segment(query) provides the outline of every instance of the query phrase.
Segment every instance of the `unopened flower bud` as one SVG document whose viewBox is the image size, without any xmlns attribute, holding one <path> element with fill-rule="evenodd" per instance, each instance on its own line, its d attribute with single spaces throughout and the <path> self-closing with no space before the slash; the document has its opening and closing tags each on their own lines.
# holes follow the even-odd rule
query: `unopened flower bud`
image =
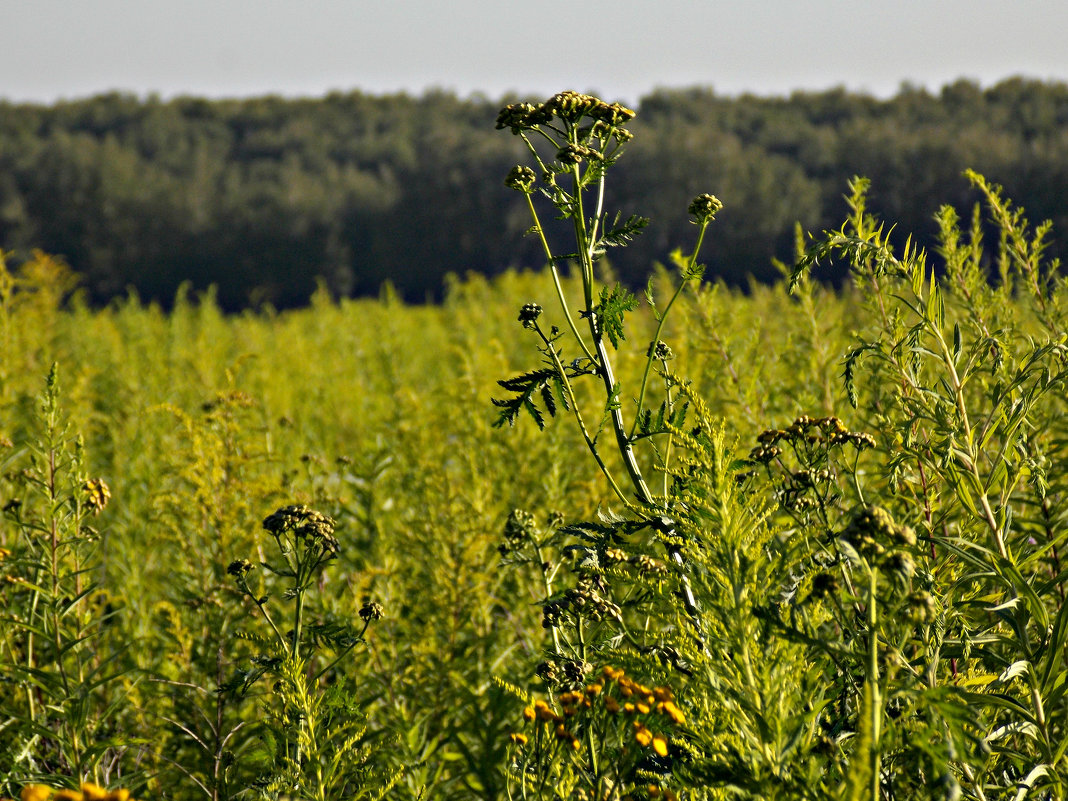
<svg viewBox="0 0 1068 801">
<path fill-rule="evenodd" d="M 233 560 L 228 566 L 227 569 L 227 574 L 237 577 L 243 576 L 250 572 L 254 569 L 254 565 L 246 559 Z"/>
<path fill-rule="evenodd" d="M 707 222 L 712 220 L 717 212 L 721 210 L 723 206 L 722 202 L 713 195 L 705 193 L 697 196 L 690 204 L 688 208 L 688 212 L 698 224 Z"/>
<path fill-rule="evenodd" d="M 535 173 L 531 168 L 521 165 L 517 165 L 510 170 L 505 179 L 505 185 L 514 190 L 529 194 L 533 191 L 533 187 L 537 177 Z"/>
<path fill-rule="evenodd" d="M 535 322 L 541 314 L 543 310 L 538 304 L 532 303 L 528 303 L 521 308 L 518 319 L 522 323 L 524 328 L 533 328 Z"/>
<path fill-rule="evenodd" d="M 384 613 L 384 609 L 379 603 L 367 601 L 359 611 L 359 616 L 365 621 L 378 620 L 382 618 Z"/>
</svg>

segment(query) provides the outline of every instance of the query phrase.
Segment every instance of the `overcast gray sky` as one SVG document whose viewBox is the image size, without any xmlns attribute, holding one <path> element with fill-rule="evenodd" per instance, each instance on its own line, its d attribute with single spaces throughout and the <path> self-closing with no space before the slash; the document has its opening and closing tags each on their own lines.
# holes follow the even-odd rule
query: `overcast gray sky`
<svg viewBox="0 0 1068 801">
<path fill-rule="evenodd" d="M 961 76 L 986 85 L 1011 75 L 1068 81 L 1068 2 L 1064 0 L 697 0 L 531 0 L 524 2 L 473 0 L 302 0 L 0 0 L 0 98 L 49 102 L 117 89 L 139 94 L 237 96 L 268 93 L 315 96 L 334 89 L 378 92 L 443 88 L 464 95 L 479 91 L 495 98 L 508 91 L 548 94 L 564 88 L 599 91 L 604 97 L 632 101 L 656 87 L 710 86 L 720 93 L 784 94 L 796 89 L 821 89 L 839 85 L 887 97 L 905 81 L 935 89 Z"/>
</svg>

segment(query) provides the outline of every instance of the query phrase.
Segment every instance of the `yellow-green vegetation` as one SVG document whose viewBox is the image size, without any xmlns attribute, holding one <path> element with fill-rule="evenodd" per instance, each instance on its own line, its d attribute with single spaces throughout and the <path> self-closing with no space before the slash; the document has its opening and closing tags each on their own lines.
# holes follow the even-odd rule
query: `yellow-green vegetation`
<svg viewBox="0 0 1068 801">
<path fill-rule="evenodd" d="M 613 282 L 604 254 L 639 234 L 646 221 L 607 212 L 606 176 L 629 142 L 629 109 L 564 92 L 544 103 L 506 107 L 498 123 L 527 142 L 531 161 L 507 174 L 549 263 L 545 272 L 453 279 L 441 305 L 404 306 L 386 289 L 378 300 L 336 301 L 319 291 L 304 310 L 223 315 L 211 296 L 180 295 L 170 313 L 132 298 L 89 309 L 64 264 L 42 253 L 0 282 L 0 796 L 187 799 L 734 799 L 1065 798 L 1068 793 L 1068 613 L 1065 604 L 1066 291 L 1035 230 L 995 187 L 972 175 L 981 205 L 964 231 L 954 209 L 939 212 L 940 252 L 921 253 L 866 212 L 864 180 L 851 185 L 849 218 L 840 230 L 799 241 L 797 266 L 782 266 L 783 281 L 740 293 L 701 279 L 701 240 L 714 237 L 719 200 L 700 194 L 688 207 L 696 239 L 655 270 L 643 301 Z M 849 265 L 852 283 L 836 292 L 816 280 L 829 262 Z M 575 245 L 558 256 L 542 226 L 562 225 Z"/>
</svg>

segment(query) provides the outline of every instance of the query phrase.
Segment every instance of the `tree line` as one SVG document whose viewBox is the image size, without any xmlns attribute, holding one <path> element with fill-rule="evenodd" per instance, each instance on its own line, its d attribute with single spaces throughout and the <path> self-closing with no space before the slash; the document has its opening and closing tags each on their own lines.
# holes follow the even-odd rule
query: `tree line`
<svg viewBox="0 0 1068 801">
<path fill-rule="evenodd" d="M 185 281 L 198 290 L 215 284 L 223 307 L 235 309 L 267 303 L 283 308 L 304 303 L 320 279 L 336 295 L 374 294 L 387 280 L 409 301 L 437 297 L 448 273 L 497 273 L 510 267 L 538 267 L 542 261 L 536 241 L 521 238 L 528 225 L 525 207 L 503 184 L 503 177 L 524 155 L 521 140 L 493 126 L 500 106 L 519 98 L 458 97 L 444 92 L 374 96 L 354 91 L 309 100 L 265 96 L 240 100 L 170 99 L 114 93 L 48 105 L 0 103 L 0 247 L 26 257 L 34 247 L 63 256 L 80 275 L 93 303 L 132 291 L 167 304 Z M 1013 78 L 986 88 L 962 79 L 935 92 L 907 86 L 887 100 L 838 89 L 779 97 L 719 96 L 709 89 L 660 90 L 642 99 L 630 128 L 635 135 L 610 187 L 609 207 L 650 217 L 653 224 L 611 265 L 624 281 L 640 285 L 653 264 L 693 236 L 684 212 L 692 196 L 713 191 L 726 204 L 703 250 L 710 274 L 733 284 L 774 278 L 773 258 L 792 259 L 797 224 L 812 231 L 838 226 L 846 213 L 842 195 L 853 174 L 872 179 L 871 203 L 883 218 L 932 241 L 934 212 L 946 201 L 967 212 L 976 199 L 961 172 L 971 167 L 1004 187 L 1034 220 L 1053 220 L 1052 255 L 1064 255 L 1068 219 L 1068 84 Z"/>
</svg>

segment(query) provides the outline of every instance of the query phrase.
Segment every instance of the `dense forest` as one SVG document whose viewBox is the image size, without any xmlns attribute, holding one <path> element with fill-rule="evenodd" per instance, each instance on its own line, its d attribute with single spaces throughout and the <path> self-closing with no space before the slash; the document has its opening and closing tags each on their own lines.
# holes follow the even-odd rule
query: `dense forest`
<svg viewBox="0 0 1068 801">
<path fill-rule="evenodd" d="M 212 101 L 190 97 L 165 100 L 114 93 L 50 106 L 0 103 L 0 246 L 25 259 L 36 248 L 63 256 L 82 277 L 91 300 L 99 304 L 130 291 L 168 304 L 184 281 L 198 290 L 216 284 L 221 305 L 231 309 L 267 303 L 284 308 L 305 302 L 319 277 L 339 297 L 377 293 L 386 280 L 409 300 L 437 297 L 447 273 L 498 273 L 511 266 L 540 266 L 536 242 L 514 245 L 528 225 L 525 209 L 501 179 L 524 156 L 520 139 L 493 127 L 499 107 L 516 99 L 461 98 L 445 93 L 375 96 L 350 91 L 315 99 L 260 98 Z M 707 89 L 659 91 L 641 100 L 628 153 L 617 169 L 609 205 L 652 217 L 652 226 L 612 265 L 623 279 L 640 284 L 652 264 L 689 239 L 685 209 L 693 194 L 713 191 L 726 205 L 704 248 L 710 274 L 737 285 L 774 276 L 773 258 L 791 258 L 797 222 L 809 231 L 835 226 L 842 220 L 847 180 L 857 174 L 871 178 L 874 211 L 921 235 L 934 232 L 933 213 L 947 200 L 966 211 L 976 200 L 961 172 L 972 167 L 1000 184 L 1036 219 L 1054 221 L 1053 253 L 1062 256 L 1068 223 L 1068 85 L 1015 78 L 985 89 L 969 81 L 954 82 L 936 94 L 906 86 L 888 101 L 840 90 L 775 97 L 722 97 Z"/>
</svg>

